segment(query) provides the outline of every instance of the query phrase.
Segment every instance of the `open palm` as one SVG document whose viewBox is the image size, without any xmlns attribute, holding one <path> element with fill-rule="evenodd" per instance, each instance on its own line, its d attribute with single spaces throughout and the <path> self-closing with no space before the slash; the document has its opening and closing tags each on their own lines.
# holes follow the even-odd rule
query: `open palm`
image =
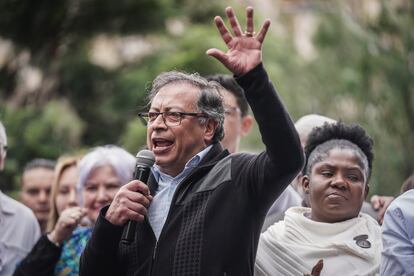
<svg viewBox="0 0 414 276">
<path fill-rule="evenodd" d="M 246 73 L 262 62 L 262 45 L 270 24 L 269 20 L 265 21 L 260 31 L 257 35 L 254 34 L 253 17 L 253 8 L 249 7 L 246 9 L 247 17 L 247 21 L 246 32 L 242 32 L 241 28 L 232 8 L 226 8 L 226 13 L 234 35 L 229 32 L 220 16 L 215 16 L 215 23 L 221 35 L 229 50 L 226 53 L 220 50 L 213 48 L 208 50 L 207 54 L 216 58 L 234 74 L 234 75 L 239 76 Z"/>
</svg>

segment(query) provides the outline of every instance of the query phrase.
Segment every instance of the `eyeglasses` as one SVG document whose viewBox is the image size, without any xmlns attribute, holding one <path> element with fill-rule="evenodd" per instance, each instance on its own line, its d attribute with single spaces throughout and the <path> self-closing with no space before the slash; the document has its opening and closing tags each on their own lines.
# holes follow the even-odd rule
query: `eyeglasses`
<svg viewBox="0 0 414 276">
<path fill-rule="evenodd" d="M 162 117 L 163 121 L 165 125 L 171 127 L 180 125 L 182 120 L 185 116 L 202 117 L 206 118 L 207 116 L 206 114 L 202 113 L 180 112 L 173 112 L 167 111 L 165 112 L 154 112 L 140 113 L 138 114 L 139 118 L 143 121 L 144 124 L 149 125 L 153 123 L 157 118 L 160 114 Z"/>
</svg>

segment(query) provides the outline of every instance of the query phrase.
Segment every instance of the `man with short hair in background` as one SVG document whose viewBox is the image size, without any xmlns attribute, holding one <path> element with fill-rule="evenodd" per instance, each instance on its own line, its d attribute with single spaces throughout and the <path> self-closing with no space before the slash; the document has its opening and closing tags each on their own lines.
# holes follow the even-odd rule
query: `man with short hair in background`
<svg viewBox="0 0 414 276">
<path fill-rule="evenodd" d="M 18 263 L 26 256 L 40 236 L 40 231 L 39 226 L 31 210 L 15 200 L 5 195 L 0 190 L 0 276 L 8 276 L 12 275 Z M 0 171 L 3 171 L 6 158 L 7 148 L 7 138 L 5 129 L 2 123 L 0 121 Z"/>
<path fill-rule="evenodd" d="M 39 223 L 42 233 L 45 232 L 49 215 L 50 207 L 50 193 L 54 175 L 55 161 L 37 158 L 31 161 L 24 167 L 21 183 L 21 187 L 20 198 L 21 202 L 31 209 L 34 213 Z"/>
</svg>

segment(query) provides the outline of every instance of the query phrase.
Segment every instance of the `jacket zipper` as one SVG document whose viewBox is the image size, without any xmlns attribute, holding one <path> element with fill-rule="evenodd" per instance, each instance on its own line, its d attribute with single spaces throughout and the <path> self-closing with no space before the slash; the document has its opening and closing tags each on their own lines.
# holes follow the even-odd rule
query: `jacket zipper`
<svg viewBox="0 0 414 276">
<path fill-rule="evenodd" d="M 154 265 L 156 261 L 157 251 L 158 244 L 162 237 L 163 237 L 165 230 L 165 226 L 168 225 L 169 220 L 172 212 L 174 208 L 173 209 L 173 204 L 176 200 L 179 194 L 193 179 L 194 175 L 195 175 L 202 170 L 206 169 L 206 168 L 210 170 L 217 162 L 217 161 L 202 166 L 192 172 L 186 177 L 184 179 L 179 185 L 174 193 L 173 198 L 172 197 L 170 208 L 165 221 L 159 237 L 154 246 L 154 250 L 153 253 L 151 266 L 150 271 L 150 275 L 152 276 L 154 272 Z M 228 153 L 224 156 L 228 155 Z"/>
<path fill-rule="evenodd" d="M 163 229 L 161 231 L 159 238 L 157 239 L 155 244 L 154 247 L 152 258 L 152 262 L 150 271 L 150 275 L 152 276 L 154 271 L 154 268 L 153 270 L 156 260 L 157 250 L 158 244 L 161 239 L 163 236 L 164 231 L 165 227 L 169 221 L 170 214 L 171 214 L 174 208 L 172 206 L 176 204 L 173 204 L 178 196 L 178 194 L 182 189 L 183 185 L 179 185 L 174 193 L 169 210 L 169 211 L 167 215 L 166 220 L 164 223 Z M 185 182 L 181 183 L 182 184 Z"/>
<path fill-rule="evenodd" d="M 154 246 L 153 254 L 152 258 L 152 262 L 150 271 L 150 275 L 152 276 L 154 272 L 153 268 L 156 261 L 157 250 L 158 244 L 161 239 L 162 238 L 165 231 L 165 226 L 168 225 L 169 219 L 172 212 L 174 208 L 173 209 L 173 204 L 176 200 L 180 192 L 191 182 L 193 175 L 195 175 L 201 168 L 195 172 L 191 173 L 190 175 L 185 178 L 183 182 L 179 184 L 179 185 L 174 193 L 171 203 L 169 211 L 167 215 L 166 220 L 162 229 L 159 237 Z"/>
<path fill-rule="evenodd" d="M 155 244 L 153 252 L 152 261 L 154 262 L 156 254 L 157 247 L 158 243 L 158 239 Z"/>
</svg>

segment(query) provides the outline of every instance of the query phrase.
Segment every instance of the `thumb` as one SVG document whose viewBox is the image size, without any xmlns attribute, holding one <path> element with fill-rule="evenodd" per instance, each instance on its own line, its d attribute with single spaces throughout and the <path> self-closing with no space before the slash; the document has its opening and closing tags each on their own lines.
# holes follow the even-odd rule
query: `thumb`
<svg viewBox="0 0 414 276">
<path fill-rule="evenodd" d="M 370 201 L 371 201 L 372 208 L 375 210 L 378 210 L 380 207 L 379 197 L 377 195 L 373 195 L 375 196 L 372 196 Z"/>
<path fill-rule="evenodd" d="M 212 48 L 208 50 L 207 49 L 206 54 L 215 58 L 221 62 L 221 63 L 227 67 L 227 63 L 228 59 L 226 55 L 223 51 L 220 50 L 215 48 Z"/>
</svg>

